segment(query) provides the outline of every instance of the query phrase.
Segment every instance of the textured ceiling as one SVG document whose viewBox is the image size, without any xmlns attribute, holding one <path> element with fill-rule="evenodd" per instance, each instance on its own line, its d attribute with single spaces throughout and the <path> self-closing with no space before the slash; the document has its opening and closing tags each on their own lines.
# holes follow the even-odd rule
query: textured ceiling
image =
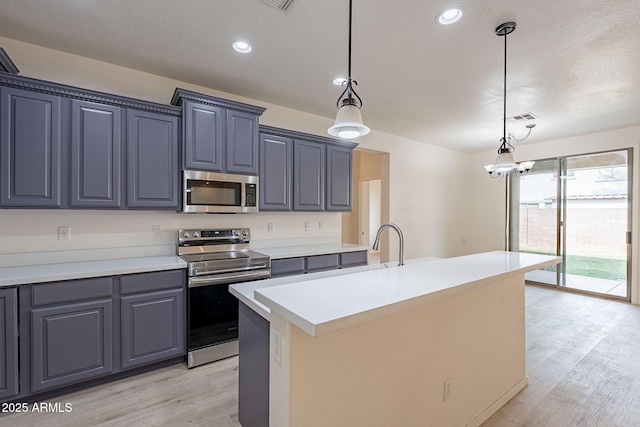
<svg viewBox="0 0 640 427">
<path fill-rule="evenodd" d="M 640 124 L 640 0 L 596 1 L 574 0 L 459 0 L 452 2 L 465 8 L 465 16 L 459 23 L 444 27 L 435 23 L 436 14 L 452 3 L 447 0 L 354 0 L 352 73 L 364 103 L 362 110 L 365 123 L 373 129 L 465 152 L 497 148 L 502 131 L 503 38 L 494 35 L 494 28 L 505 21 L 517 21 L 517 30 L 508 37 L 507 116 L 530 112 L 540 117 L 530 138 L 524 144 Z M 342 89 L 331 84 L 333 78 L 347 73 L 348 0 L 296 0 L 285 12 L 260 0 L 0 0 L 0 36 L 32 43 L 328 117 L 335 117 L 335 103 Z M 254 49 L 250 55 L 240 56 L 229 47 L 236 37 L 250 40 Z"/>
</svg>

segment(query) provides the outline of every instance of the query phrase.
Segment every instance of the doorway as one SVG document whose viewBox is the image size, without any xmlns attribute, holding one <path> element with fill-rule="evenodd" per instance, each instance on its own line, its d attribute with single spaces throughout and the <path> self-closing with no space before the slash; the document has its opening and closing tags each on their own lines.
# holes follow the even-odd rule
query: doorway
<svg viewBox="0 0 640 427">
<path fill-rule="evenodd" d="M 389 221 L 389 153 L 359 148 L 353 151 L 353 164 L 352 211 L 342 213 L 342 242 L 365 246 L 369 247 L 369 263 L 389 262 L 389 250 L 388 239 L 382 239 L 379 252 L 373 252 L 371 248 L 377 231 L 381 224 Z"/>
<path fill-rule="evenodd" d="M 510 243 L 513 250 L 562 256 L 563 262 L 555 266 L 528 273 L 524 276 L 528 281 L 560 288 L 630 301 L 631 242 L 630 238 L 631 222 L 631 203 L 632 149 L 538 160 L 527 176 L 511 179 L 509 188 L 511 204 L 509 217 Z"/>
</svg>

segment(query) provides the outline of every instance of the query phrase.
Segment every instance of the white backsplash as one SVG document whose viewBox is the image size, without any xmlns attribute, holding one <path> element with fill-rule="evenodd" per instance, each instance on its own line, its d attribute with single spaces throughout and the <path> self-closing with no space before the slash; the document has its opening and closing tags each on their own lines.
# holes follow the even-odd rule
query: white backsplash
<svg viewBox="0 0 640 427">
<path fill-rule="evenodd" d="M 25 265 L 24 254 L 31 254 L 29 264 L 40 263 L 80 261 L 108 258 L 122 258 L 134 256 L 149 256 L 175 254 L 178 229 L 199 228 L 226 228 L 247 227 L 251 229 L 251 247 L 255 249 L 310 244 L 336 243 L 341 241 L 341 213 L 308 213 L 304 212 L 239 214 L 186 214 L 171 212 L 136 211 L 40 210 L 0 210 L 0 267 Z M 70 240 L 58 240 L 58 229 L 61 225 L 70 227 Z M 161 236 L 154 235 L 154 228 L 157 224 L 162 228 Z"/>
</svg>

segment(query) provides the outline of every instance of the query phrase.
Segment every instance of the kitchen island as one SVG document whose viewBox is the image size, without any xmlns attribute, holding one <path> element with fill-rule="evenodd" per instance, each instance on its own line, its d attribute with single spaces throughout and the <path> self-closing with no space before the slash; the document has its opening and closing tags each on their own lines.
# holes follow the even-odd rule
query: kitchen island
<svg viewBox="0 0 640 427">
<path fill-rule="evenodd" d="M 445 426 L 479 425 L 525 386 L 524 273 L 560 262 L 561 258 L 512 252 L 491 252 L 461 257 L 410 263 L 401 267 L 366 269 L 351 274 L 307 280 L 303 276 L 290 283 L 254 289 L 255 300 L 269 311 L 269 424 L 276 426 L 297 426 L 356 425 L 378 426 L 398 425 Z"/>
</svg>

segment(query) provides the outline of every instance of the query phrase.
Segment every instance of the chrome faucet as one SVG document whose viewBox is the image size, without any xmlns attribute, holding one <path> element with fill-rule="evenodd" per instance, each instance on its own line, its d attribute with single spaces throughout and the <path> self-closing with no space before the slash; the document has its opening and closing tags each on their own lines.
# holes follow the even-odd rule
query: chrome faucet
<svg viewBox="0 0 640 427">
<path fill-rule="evenodd" d="M 399 226 L 393 223 L 386 223 L 381 225 L 377 232 L 377 233 L 372 249 L 377 251 L 379 247 L 380 238 L 383 230 L 389 227 L 394 229 L 398 233 L 399 239 L 399 262 L 398 266 L 404 265 L 404 239 L 403 234 Z"/>
</svg>

